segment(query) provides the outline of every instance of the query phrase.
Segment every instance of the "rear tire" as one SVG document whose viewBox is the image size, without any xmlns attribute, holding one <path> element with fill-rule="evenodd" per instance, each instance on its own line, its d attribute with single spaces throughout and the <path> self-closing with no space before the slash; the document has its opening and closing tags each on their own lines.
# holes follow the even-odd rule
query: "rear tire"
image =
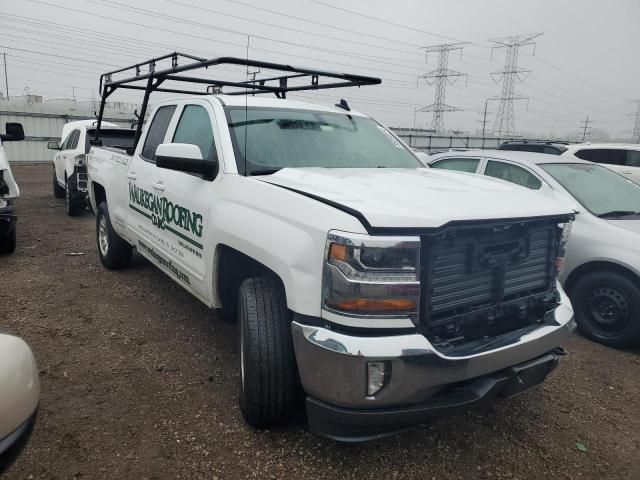
<svg viewBox="0 0 640 480">
<path fill-rule="evenodd" d="M 65 198 L 65 189 L 59 185 L 54 166 L 53 171 L 53 189 L 54 197 L 60 199 Z"/>
<path fill-rule="evenodd" d="M 16 247 L 16 227 L 14 224 L 12 231 L 7 235 L 0 237 L 0 254 L 10 254 L 14 252 Z"/>
<path fill-rule="evenodd" d="M 96 238 L 99 256 L 102 263 L 106 268 L 114 270 L 124 268 L 130 264 L 132 255 L 132 246 L 123 239 L 113 230 L 108 211 L 107 203 L 103 201 L 98 207 L 98 211 L 96 217 Z"/>
<path fill-rule="evenodd" d="M 240 408 L 245 421 L 253 427 L 262 428 L 283 423 L 292 416 L 299 391 L 296 364 L 291 331 L 291 313 L 287 308 L 284 288 L 279 280 L 270 276 L 248 278 L 243 281 L 240 287 L 238 303 L 238 320 L 240 324 L 240 359 L 241 367 Z"/>
<path fill-rule="evenodd" d="M 85 205 L 83 201 L 79 201 L 74 197 L 78 196 L 76 191 L 67 181 L 64 189 L 65 195 L 65 208 L 67 215 L 73 217 L 77 216 L 85 209 Z"/>
<path fill-rule="evenodd" d="M 595 341 L 611 347 L 619 348 L 628 347 L 640 344 L 640 287 L 626 276 L 610 271 L 589 272 L 581 277 L 572 288 L 570 296 L 575 312 L 576 321 L 580 332 L 585 336 Z"/>
</svg>

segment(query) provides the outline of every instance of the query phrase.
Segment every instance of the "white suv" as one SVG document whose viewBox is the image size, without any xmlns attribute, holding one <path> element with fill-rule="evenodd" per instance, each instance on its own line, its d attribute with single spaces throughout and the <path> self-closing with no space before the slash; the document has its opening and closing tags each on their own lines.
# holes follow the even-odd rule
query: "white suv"
<svg viewBox="0 0 640 480">
<path fill-rule="evenodd" d="M 640 145 L 636 144 L 588 144 L 583 144 L 567 145 L 565 151 L 561 155 L 574 155 L 579 158 L 601 164 L 623 175 L 637 183 L 640 183 Z"/>
<path fill-rule="evenodd" d="M 56 151 L 53 161 L 53 193 L 56 198 L 65 198 L 66 213 L 70 216 L 75 216 L 85 209 L 87 193 L 86 156 L 91 146 L 90 142 L 95 132 L 96 120 L 81 120 L 67 123 L 63 126 L 60 143 L 54 141 L 48 143 L 48 148 Z M 104 146 L 111 146 L 128 147 L 133 144 L 134 130 L 121 128 L 115 123 L 104 122 L 102 141 Z"/>
<path fill-rule="evenodd" d="M 565 156 L 574 156 L 581 159 L 601 164 L 623 175 L 633 181 L 640 184 L 640 144 L 588 143 L 571 144 L 562 142 L 530 142 L 525 141 L 511 141 L 503 143 L 499 148 L 500 150 L 523 151 Z"/>
</svg>

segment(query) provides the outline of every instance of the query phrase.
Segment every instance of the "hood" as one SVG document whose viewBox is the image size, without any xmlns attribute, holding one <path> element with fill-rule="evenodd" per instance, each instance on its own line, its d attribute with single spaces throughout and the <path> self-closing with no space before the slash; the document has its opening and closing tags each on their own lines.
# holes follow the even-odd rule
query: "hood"
<svg viewBox="0 0 640 480">
<path fill-rule="evenodd" d="M 628 219 L 626 220 L 607 220 L 608 222 L 626 230 L 636 233 L 640 233 L 640 219 Z"/>
<path fill-rule="evenodd" d="M 19 196 L 19 189 L 12 174 L 9 163 L 6 156 L 4 148 L 0 142 L 0 185 L 1 187 L 3 182 L 8 188 L 9 192 L 4 194 L 0 194 L 0 198 L 15 198 Z"/>
<path fill-rule="evenodd" d="M 453 221 L 502 219 L 556 215 L 573 213 L 572 208 L 565 202 L 561 202 L 532 190 L 505 182 L 477 175 L 425 168 L 413 169 L 366 169 L 286 168 L 270 175 L 255 177 L 262 181 L 302 192 L 359 212 L 372 227 L 386 228 L 436 228 Z"/>
</svg>

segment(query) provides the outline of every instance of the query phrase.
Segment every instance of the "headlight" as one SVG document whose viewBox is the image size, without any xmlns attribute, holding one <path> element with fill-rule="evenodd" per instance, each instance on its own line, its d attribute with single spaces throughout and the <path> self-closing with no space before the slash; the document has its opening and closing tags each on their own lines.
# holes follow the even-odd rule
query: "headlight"
<svg viewBox="0 0 640 480">
<path fill-rule="evenodd" d="M 5 208 L 8 204 L 8 203 L 5 199 L 1 198 L 0 199 L 0 208 Z"/>
<path fill-rule="evenodd" d="M 557 275 L 561 275 L 563 273 L 565 266 L 566 246 L 570 237 L 571 230 L 572 226 L 572 220 L 564 224 L 559 224 L 558 226 L 561 230 L 557 256 L 556 259 L 556 271 Z"/>
<path fill-rule="evenodd" d="M 352 316 L 383 317 L 408 317 L 413 320 L 417 320 L 419 308 L 420 292 L 419 261 L 420 241 L 418 237 L 373 237 L 364 235 L 330 232 L 327 241 L 323 279 L 323 308 L 332 312 Z"/>
</svg>

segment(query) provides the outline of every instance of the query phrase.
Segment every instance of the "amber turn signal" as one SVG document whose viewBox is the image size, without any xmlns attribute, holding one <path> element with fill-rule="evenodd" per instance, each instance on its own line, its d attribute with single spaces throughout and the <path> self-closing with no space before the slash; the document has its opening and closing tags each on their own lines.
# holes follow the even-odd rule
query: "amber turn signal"
<svg viewBox="0 0 640 480">
<path fill-rule="evenodd" d="M 387 299 L 372 299 L 356 298 L 334 303 L 331 307 L 348 312 L 371 313 L 388 313 L 414 311 L 418 308 L 414 300 L 397 298 Z"/>
<path fill-rule="evenodd" d="M 329 248 L 328 257 L 329 259 L 333 259 L 343 261 L 347 261 L 348 257 L 348 248 L 346 245 L 335 243 L 331 243 Z"/>
</svg>

